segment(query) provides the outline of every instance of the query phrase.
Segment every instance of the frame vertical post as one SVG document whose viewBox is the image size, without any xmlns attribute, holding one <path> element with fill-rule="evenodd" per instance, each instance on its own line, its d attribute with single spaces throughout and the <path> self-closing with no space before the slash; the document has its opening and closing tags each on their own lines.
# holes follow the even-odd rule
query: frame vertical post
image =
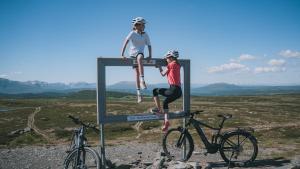
<svg viewBox="0 0 300 169">
<path fill-rule="evenodd" d="M 184 97 L 183 102 L 183 108 L 184 112 L 188 113 L 189 115 L 190 107 L 190 60 L 187 60 L 185 63 L 184 68 L 183 66 L 184 70 L 184 84 L 183 82 L 184 89 L 183 93 Z"/>
<path fill-rule="evenodd" d="M 105 112 L 106 108 L 106 81 L 105 77 L 106 73 L 105 70 L 105 66 L 101 61 L 101 59 L 98 59 L 97 62 L 97 85 L 97 113 L 97 123 L 99 124 L 100 132 L 100 154 L 102 162 L 102 168 L 104 168 L 106 167 L 105 148 L 105 144 L 104 127 L 104 123 L 101 123 L 102 119 L 104 119 Z"/>
<path fill-rule="evenodd" d="M 183 92 L 183 109 L 186 114 L 189 114 L 190 112 L 190 61 L 188 60 L 183 67 L 184 75 Z M 184 143 L 182 155 L 183 159 L 187 158 L 186 157 L 186 143 L 184 139 Z M 187 127 L 186 126 L 186 119 L 184 116 L 183 121 L 183 128 Z"/>
</svg>

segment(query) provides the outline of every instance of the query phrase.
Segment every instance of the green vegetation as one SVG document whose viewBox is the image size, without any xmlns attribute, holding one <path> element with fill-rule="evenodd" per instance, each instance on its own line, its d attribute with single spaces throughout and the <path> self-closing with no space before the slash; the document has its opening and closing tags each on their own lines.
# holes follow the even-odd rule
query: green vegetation
<svg viewBox="0 0 300 169">
<path fill-rule="evenodd" d="M 220 119 L 216 114 L 233 114 L 233 118 L 225 123 L 225 128 L 233 129 L 237 127 L 251 127 L 255 129 L 255 135 L 258 139 L 260 148 L 270 148 L 281 149 L 280 153 L 284 155 L 289 154 L 299 154 L 300 150 L 300 94 L 291 94 L 287 95 L 253 96 L 218 96 L 214 97 L 210 96 L 200 97 L 193 96 L 191 99 L 191 110 L 204 110 L 206 111 L 196 117 L 216 127 Z M 7 112 L 0 112 L 0 143 L 1 147 L 5 147 L 29 145 L 49 144 L 46 139 L 32 131 L 21 135 L 8 136 L 13 131 L 23 129 L 27 126 L 28 116 L 34 112 L 37 106 L 42 108 L 35 116 L 35 126 L 45 133 L 56 143 L 68 143 L 70 139 L 73 129 L 77 127 L 71 120 L 67 118 L 68 113 L 80 118 L 85 122 L 96 123 L 97 115 L 97 108 L 95 91 L 83 91 L 66 96 L 60 97 L 25 99 L 0 99 L 0 108 L 11 109 L 15 109 Z M 105 125 L 105 134 L 107 144 L 116 144 L 132 140 L 143 142 L 149 141 L 156 142 L 162 139 L 160 129 L 161 121 L 151 121 L 143 123 L 137 132 L 135 123 L 114 123 Z M 107 102 L 107 115 L 136 114 L 146 113 L 154 104 L 151 97 L 146 97 L 142 104 L 137 104 L 135 96 L 130 94 L 114 93 L 109 92 Z M 92 142 L 97 143 L 99 138 L 98 133 L 88 130 L 88 139 Z M 180 110 L 182 106 L 182 100 L 178 100 L 170 106 L 171 111 Z M 194 130 L 191 130 L 195 142 L 200 144 L 200 141 Z M 172 126 L 176 126 L 182 123 L 181 119 L 171 121 Z M 210 136 L 211 130 L 204 130 Z M 279 154 L 272 154 L 273 157 Z"/>
<path fill-rule="evenodd" d="M 27 125 L 27 117 L 28 117 L 30 113 L 34 111 L 34 109 L 25 109 L 21 110 L 17 110 L 6 112 L 0 112 L 0 145 L 6 145 L 8 144 L 16 138 L 13 136 L 9 136 L 9 134 L 13 131 L 20 129 L 24 129 Z"/>
</svg>

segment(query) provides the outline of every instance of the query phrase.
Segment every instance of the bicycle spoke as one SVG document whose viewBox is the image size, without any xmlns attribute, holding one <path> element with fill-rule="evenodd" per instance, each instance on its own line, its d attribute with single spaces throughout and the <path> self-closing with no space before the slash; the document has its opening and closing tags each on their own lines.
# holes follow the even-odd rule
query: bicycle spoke
<svg viewBox="0 0 300 169">
<path fill-rule="evenodd" d="M 236 146 L 236 144 L 228 138 L 226 141 L 226 143 L 227 143 L 232 146 L 234 146 L 232 147 Z"/>
<path fill-rule="evenodd" d="M 233 151 L 235 149 L 232 147 L 223 147 L 223 150 L 228 151 Z"/>
<path fill-rule="evenodd" d="M 187 156 L 190 156 L 193 150 L 193 147 L 190 135 L 183 134 L 180 130 L 175 129 L 171 129 L 165 136 L 163 140 L 163 147 L 164 151 L 168 157 L 169 158 L 173 160 L 179 161 L 184 160 L 183 155 L 183 151 L 184 145 L 186 146 L 186 150 L 187 154 L 190 154 Z"/>
<path fill-rule="evenodd" d="M 242 145 L 242 143 L 249 137 L 245 137 L 244 140 L 239 144 Z"/>
</svg>

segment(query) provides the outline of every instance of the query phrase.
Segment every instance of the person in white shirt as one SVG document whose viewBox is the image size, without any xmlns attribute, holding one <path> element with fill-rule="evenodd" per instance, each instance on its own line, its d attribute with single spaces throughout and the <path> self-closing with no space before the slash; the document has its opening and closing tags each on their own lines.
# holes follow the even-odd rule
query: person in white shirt
<svg viewBox="0 0 300 169">
<path fill-rule="evenodd" d="M 144 31 L 146 22 L 144 18 L 140 17 L 136 17 L 138 18 L 133 19 L 132 23 L 133 25 L 133 30 L 129 33 L 124 42 L 121 52 L 121 56 L 125 59 L 124 53 L 128 43 L 131 42 L 130 55 L 131 57 L 136 59 L 137 61 L 137 66 L 132 67 L 135 68 L 136 72 L 136 77 L 137 97 L 137 101 L 138 103 L 142 102 L 142 95 L 140 89 L 146 89 L 147 87 L 144 78 L 144 69 L 142 60 L 144 59 L 144 49 L 147 44 L 148 48 L 149 56 L 147 59 L 151 59 L 152 52 L 150 40 L 148 34 Z"/>
</svg>

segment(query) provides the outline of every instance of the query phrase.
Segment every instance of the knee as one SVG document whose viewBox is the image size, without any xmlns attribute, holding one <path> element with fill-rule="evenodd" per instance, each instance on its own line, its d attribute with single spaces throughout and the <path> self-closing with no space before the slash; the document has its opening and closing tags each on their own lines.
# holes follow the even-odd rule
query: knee
<svg viewBox="0 0 300 169">
<path fill-rule="evenodd" d="M 158 93 L 158 88 L 154 88 L 156 89 L 153 89 L 153 96 L 158 96 L 159 92 Z"/>
</svg>

